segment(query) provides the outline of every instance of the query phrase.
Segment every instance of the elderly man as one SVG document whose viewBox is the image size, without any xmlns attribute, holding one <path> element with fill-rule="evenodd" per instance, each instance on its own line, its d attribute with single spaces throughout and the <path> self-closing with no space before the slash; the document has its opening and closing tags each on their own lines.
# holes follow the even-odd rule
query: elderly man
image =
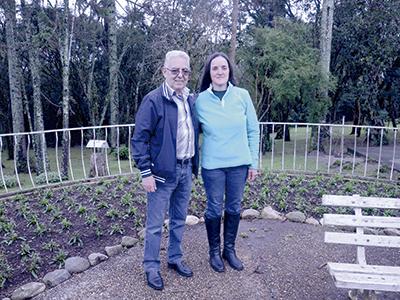
<svg viewBox="0 0 400 300">
<path fill-rule="evenodd" d="M 153 289 L 162 290 L 164 286 L 160 271 L 160 246 L 162 229 L 165 213 L 168 208 L 169 214 L 169 228 L 168 267 L 175 270 L 180 276 L 191 277 L 193 272 L 182 260 L 182 253 L 181 244 L 191 191 L 192 173 L 197 175 L 198 169 L 198 155 L 197 151 L 198 131 L 198 126 L 194 108 L 194 100 L 186 86 L 191 72 L 189 56 L 184 52 L 175 50 L 167 53 L 162 71 L 165 80 L 162 85 L 145 96 L 136 115 L 134 134 L 132 140 L 133 157 L 141 173 L 142 184 L 147 193 L 147 211 L 144 256 L 144 268 L 148 285 Z"/>
</svg>

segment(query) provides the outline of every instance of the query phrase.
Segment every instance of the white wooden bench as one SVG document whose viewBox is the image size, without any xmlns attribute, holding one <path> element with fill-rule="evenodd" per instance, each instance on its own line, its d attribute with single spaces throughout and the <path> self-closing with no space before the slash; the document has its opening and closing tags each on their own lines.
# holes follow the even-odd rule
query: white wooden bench
<svg viewBox="0 0 400 300">
<path fill-rule="evenodd" d="M 352 299 L 376 299 L 375 291 L 385 291 L 400 292 L 400 266 L 367 265 L 365 251 L 365 246 L 384 247 L 391 247 L 400 248 L 400 236 L 376 235 L 363 233 L 366 227 L 379 229 L 390 228 L 400 229 L 400 217 L 372 216 L 362 215 L 362 209 L 368 208 L 391 209 L 400 209 L 400 199 L 391 198 L 361 197 L 358 195 L 348 196 L 324 195 L 322 198 L 322 204 L 327 206 L 350 207 L 354 209 L 354 214 L 323 214 L 323 226 L 335 226 L 355 228 L 355 232 L 325 232 L 325 243 L 331 243 L 353 245 L 357 245 L 357 264 L 329 262 L 327 265 L 337 287 L 342 288 L 351 289 L 348 296 Z"/>
</svg>

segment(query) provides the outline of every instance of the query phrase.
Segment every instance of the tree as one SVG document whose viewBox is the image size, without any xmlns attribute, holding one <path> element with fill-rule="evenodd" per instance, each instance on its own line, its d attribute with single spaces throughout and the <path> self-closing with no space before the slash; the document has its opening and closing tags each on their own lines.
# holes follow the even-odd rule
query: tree
<svg viewBox="0 0 400 300">
<path fill-rule="evenodd" d="M 12 119 L 12 125 L 14 133 L 24 132 L 24 122 L 22 97 L 21 86 L 21 74 L 17 62 L 18 56 L 16 47 L 15 32 L 16 17 L 15 0 L 5 0 L 3 4 L 6 20 L 6 33 L 7 47 L 8 69 L 10 92 L 10 96 Z M 16 136 L 15 154 L 14 158 L 16 162 L 18 172 L 27 172 L 26 155 L 26 144 L 25 137 L 21 136 Z"/>
<path fill-rule="evenodd" d="M 236 49 L 237 43 L 237 28 L 238 24 L 239 4 L 239 0 L 232 0 L 233 5 L 232 12 L 232 17 L 231 34 L 231 38 L 229 56 L 230 60 L 234 66 L 235 64 Z"/>
<path fill-rule="evenodd" d="M 69 23 L 69 0 L 64 0 L 64 10 L 60 28 L 62 31 L 59 42 L 60 43 L 60 47 L 62 70 L 62 110 L 63 128 L 65 129 L 69 128 L 70 93 L 69 90 L 70 58 L 71 45 Z M 61 173 L 64 178 L 68 178 L 68 171 L 70 151 L 70 131 L 63 131 L 62 149 L 62 168 Z"/>
<path fill-rule="evenodd" d="M 40 58 L 39 59 L 40 38 L 39 19 L 37 15 L 39 14 L 41 9 L 37 4 L 33 3 L 31 8 L 27 8 L 24 0 L 21 0 L 21 10 L 22 10 L 26 41 L 28 45 L 28 54 L 29 66 L 33 92 L 33 119 L 34 119 L 32 131 L 43 131 L 44 129 L 43 112 L 41 99 Z M 35 155 L 35 167 L 37 175 L 44 172 L 44 167 L 49 171 L 49 163 L 47 153 L 46 139 L 44 134 L 36 134 L 33 138 L 33 147 Z M 27 113 L 29 116 L 29 111 Z"/>
</svg>

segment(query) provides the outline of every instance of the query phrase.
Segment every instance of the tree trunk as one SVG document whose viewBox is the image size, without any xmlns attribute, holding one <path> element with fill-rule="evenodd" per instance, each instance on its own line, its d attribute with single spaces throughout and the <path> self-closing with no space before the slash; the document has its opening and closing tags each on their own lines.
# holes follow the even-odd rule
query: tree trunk
<svg viewBox="0 0 400 300">
<path fill-rule="evenodd" d="M 118 117 L 119 115 L 119 108 L 118 85 L 118 62 L 117 45 L 116 22 L 116 15 L 115 0 L 109 0 L 108 5 L 108 9 L 106 17 L 108 25 L 108 46 L 109 68 L 109 89 L 108 94 L 110 106 L 110 124 L 115 125 L 119 123 Z M 111 147 L 114 148 L 117 146 L 117 132 L 115 128 L 111 128 Z"/>
<path fill-rule="evenodd" d="M 40 64 L 39 55 L 39 46 L 38 42 L 40 33 L 38 27 L 35 29 L 32 24 L 33 21 L 36 25 L 39 21 L 38 18 L 27 11 L 24 0 L 21 0 L 21 6 L 24 19 L 25 34 L 28 45 L 28 52 L 29 64 L 32 82 L 33 92 L 33 131 L 44 131 L 43 111 L 42 107 L 41 96 Z M 35 155 L 35 168 L 38 175 L 44 172 L 44 167 L 49 171 L 49 165 L 45 135 L 39 134 L 35 134 L 32 142 Z M 40 11 L 40 7 L 36 6 L 35 9 Z M 34 20 L 30 19 L 34 17 Z M 29 111 L 27 111 L 27 112 L 29 116 Z"/>
<path fill-rule="evenodd" d="M 16 15 L 15 0 L 5 0 L 3 4 L 5 12 L 6 22 L 6 33 L 9 81 L 12 121 L 13 133 L 24 132 L 24 125 L 23 106 L 21 90 L 21 84 L 20 80 L 21 78 L 20 71 L 18 67 L 17 58 L 18 57 L 17 52 L 14 33 L 16 21 Z M 17 136 L 16 140 L 15 157 L 18 172 L 26 172 L 27 170 L 26 144 L 25 137 L 21 136 Z"/>
<path fill-rule="evenodd" d="M 232 64 L 235 65 L 236 48 L 237 44 L 237 36 L 238 16 L 239 10 L 238 5 L 239 7 L 239 0 L 232 0 L 233 4 L 232 14 L 231 37 L 230 43 L 229 58 Z"/>
<path fill-rule="evenodd" d="M 320 54 L 321 54 L 321 73 L 324 78 L 328 83 L 330 68 L 331 49 L 332 39 L 333 16 L 334 8 L 334 0 L 324 0 L 322 6 L 321 29 Z M 326 87 L 322 94 L 326 97 L 328 97 L 328 90 Z"/>
<path fill-rule="evenodd" d="M 69 83 L 70 61 L 70 53 L 69 12 L 69 0 L 64 0 L 64 13 L 62 25 L 63 31 L 63 35 L 61 40 L 60 38 L 60 44 L 62 68 L 62 97 L 63 127 L 64 129 L 69 128 L 69 94 Z M 62 148 L 62 158 L 61 173 L 64 178 L 68 178 L 68 174 L 70 143 L 70 136 L 68 131 L 63 131 Z"/>
</svg>

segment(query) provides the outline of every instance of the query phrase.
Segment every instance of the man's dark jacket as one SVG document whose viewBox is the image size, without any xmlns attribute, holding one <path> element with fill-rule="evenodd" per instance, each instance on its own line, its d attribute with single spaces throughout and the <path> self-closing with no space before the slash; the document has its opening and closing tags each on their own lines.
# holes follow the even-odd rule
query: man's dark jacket
<svg viewBox="0 0 400 300">
<path fill-rule="evenodd" d="M 152 91 L 144 97 L 137 113 L 135 121 L 135 128 L 133 136 L 131 140 L 132 152 L 137 168 L 140 170 L 142 177 L 146 177 L 153 175 L 156 180 L 160 182 L 173 182 L 176 178 L 176 166 L 177 162 L 176 153 L 177 118 L 178 114 L 178 109 L 176 103 L 171 99 L 166 98 L 163 94 L 163 87 L 162 86 Z M 195 154 L 192 159 L 193 173 L 197 177 L 199 163 L 198 150 L 198 144 L 199 128 L 194 106 L 194 97 L 190 94 L 188 99 L 195 136 Z"/>
</svg>

